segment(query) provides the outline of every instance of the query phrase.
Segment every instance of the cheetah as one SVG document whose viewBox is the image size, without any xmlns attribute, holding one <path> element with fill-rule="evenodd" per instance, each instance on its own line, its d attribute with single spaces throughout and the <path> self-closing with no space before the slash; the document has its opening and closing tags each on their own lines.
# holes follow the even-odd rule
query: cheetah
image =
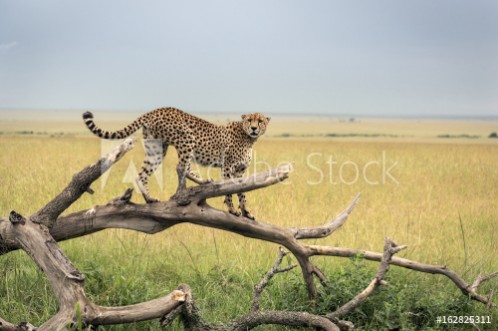
<svg viewBox="0 0 498 331">
<path fill-rule="evenodd" d="M 252 157 L 252 146 L 266 131 L 270 118 L 260 113 L 252 113 L 241 116 L 242 121 L 230 122 L 224 125 L 217 125 L 187 113 L 177 108 L 160 108 L 147 113 L 141 116 L 122 130 L 111 132 L 97 127 L 93 120 L 93 115 L 90 111 L 83 114 L 83 120 L 90 131 L 99 137 L 105 139 L 121 139 L 127 137 L 142 127 L 146 156 L 136 180 L 138 187 L 147 203 L 159 201 L 149 195 L 148 184 L 148 179 L 161 163 L 166 154 L 169 145 L 174 145 L 178 155 L 178 163 L 176 169 L 178 176 L 178 186 L 176 195 L 186 188 L 186 178 L 200 185 L 213 181 L 209 179 L 200 179 L 191 169 L 191 160 L 203 166 L 209 166 L 221 168 L 223 179 L 241 178 L 248 167 Z M 232 195 L 226 195 L 224 201 L 230 213 L 237 216 L 241 216 L 254 220 L 254 216 L 247 210 L 245 193 L 238 193 L 239 205 L 240 212 L 233 207 Z"/>
</svg>

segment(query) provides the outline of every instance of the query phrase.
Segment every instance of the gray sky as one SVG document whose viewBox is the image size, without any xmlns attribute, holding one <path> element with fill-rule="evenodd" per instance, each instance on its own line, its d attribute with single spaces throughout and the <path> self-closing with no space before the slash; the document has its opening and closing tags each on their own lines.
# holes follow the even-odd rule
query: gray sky
<svg viewBox="0 0 498 331">
<path fill-rule="evenodd" d="M 494 0 L 338 1 L 271 1 L 70 1 L 0 0 L 0 108 L 89 109 L 150 110 L 162 106 L 175 106 L 189 111 L 232 112 L 260 111 L 267 113 L 312 113 L 358 115 L 445 116 L 498 115 L 498 1 Z"/>
</svg>

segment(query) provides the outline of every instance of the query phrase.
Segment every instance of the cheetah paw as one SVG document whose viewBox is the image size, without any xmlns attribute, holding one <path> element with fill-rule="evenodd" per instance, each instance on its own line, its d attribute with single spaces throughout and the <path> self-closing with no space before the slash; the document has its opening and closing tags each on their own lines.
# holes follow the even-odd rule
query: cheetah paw
<svg viewBox="0 0 498 331">
<path fill-rule="evenodd" d="M 255 221 L 255 219 L 254 215 L 252 215 L 249 211 L 245 210 L 242 211 L 242 216 L 251 220 Z"/>
<path fill-rule="evenodd" d="M 229 213 L 233 215 L 238 217 L 241 216 L 241 212 L 238 211 L 233 209 L 234 210 L 229 210 Z"/>
<path fill-rule="evenodd" d="M 203 180 L 204 181 L 200 184 L 203 185 L 209 184 L 214 182 L 215 181 L 211 178 L 210 178 Z"/>
<path fill-rule="evenodd" d="M 145 200 L 147 204 L 154 203 L 156 203 L 160 201 L 159 199 L 150 197 L 144 197 Z"/>
</svg>

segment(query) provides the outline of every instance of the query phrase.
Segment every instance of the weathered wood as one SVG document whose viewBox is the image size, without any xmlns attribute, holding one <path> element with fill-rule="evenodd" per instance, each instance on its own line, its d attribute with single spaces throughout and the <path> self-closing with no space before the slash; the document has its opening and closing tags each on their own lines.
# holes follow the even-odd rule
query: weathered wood
<svg viewBox="0 0 498 331">
<path fill-rule="evenodd" d="M 133 305 L 118 307 L 106 307 L 93 305 L 93 311 L 92 316 L 86 316 L 86 323 L 90 325 L 107 325 L 129 323 L 161 318 L 177 308 L 186 300 L 186 294 L 179 290 L 174 290 L 173 292 L 161 298 Z"/>
<path fill-rule="evenodd" d="M 0 319 L 0 330 L 5 331 L 33 331 L 37 330 L 36 327 L 31 324 L 27 322 L 22 322 L 17 325 L 15 325 L 6 321 L 1 318 Z"/>
<path fill-rule="evenodd" d="M 255 312 L 252 312 L 246 315 L 229 325 L 226 330 L 242 331 L 249 330 L 261 325 L 275 324 L 279 325 L 299 327 L 313 327 L 317 329 L 328 331 L 340 331 L 339 327 L 331 321 L 325 317 L 304 312 L 272 311 L 259 311 Z"/>
<path fill-rule="evenodd" d="M 344 224 L 354 208 L 358 202 L 360 198 L 360 194 L 358 194 L 351 203 L 345 210 L 329 221 L 322 226 L 303 228 L 291 228 L 292 231 L 294 231 L 294 235 L 296 239 L 311 239 L 327 237 Z"/>
</svg>

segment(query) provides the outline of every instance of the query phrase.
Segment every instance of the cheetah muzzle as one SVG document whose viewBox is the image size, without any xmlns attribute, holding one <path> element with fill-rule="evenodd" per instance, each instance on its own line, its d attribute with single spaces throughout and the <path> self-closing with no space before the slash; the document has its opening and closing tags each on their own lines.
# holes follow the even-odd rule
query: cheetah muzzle
<svg viewBox="0 0 498 331">
<path fill-rule="evenodd" d="M 223 179 L 239 178 L 243 176 L 250 163 L 252 156 L 252 146 L 265 132 L 270 119 L 259 113 L 244 114 L 241 121 L 230 122 L 224 125 L 217 125 L 175 108 L 160 108 L 143 115 L 121 130 L 112 132 L 103 130 L 94 123 L 92 113 L 86 112 L 82 115 L 86 125 L 92 133 L 104 139 L 121 139 L 127 137 L 142 127 L 146 156 L 136 180 L 138 187 L 147 203 L 152 203 L 160 201 L 150 196 L 148 188 L 148 179 L 162 162 L 170 145 L 174 146 L 178 154 L 178 163 L 176 169 L 178 176 L 178 187 L 174 196 L 181 196 L 186 188 L 186 178 L 200 185 L 212 182 L 212 179 L 200 179 L 191 169 L 191 162 L 193 161 L 204 166 L 220 167 Z M 242 216 L 254 220 L 254 216 L 247 210 L 245 193 L 238 193 L 239 205 L 239 210 L 235 209 L 231 195 L 226 195 L 224 201 L 230 213 L 237 216 Z"/>
</svg>

